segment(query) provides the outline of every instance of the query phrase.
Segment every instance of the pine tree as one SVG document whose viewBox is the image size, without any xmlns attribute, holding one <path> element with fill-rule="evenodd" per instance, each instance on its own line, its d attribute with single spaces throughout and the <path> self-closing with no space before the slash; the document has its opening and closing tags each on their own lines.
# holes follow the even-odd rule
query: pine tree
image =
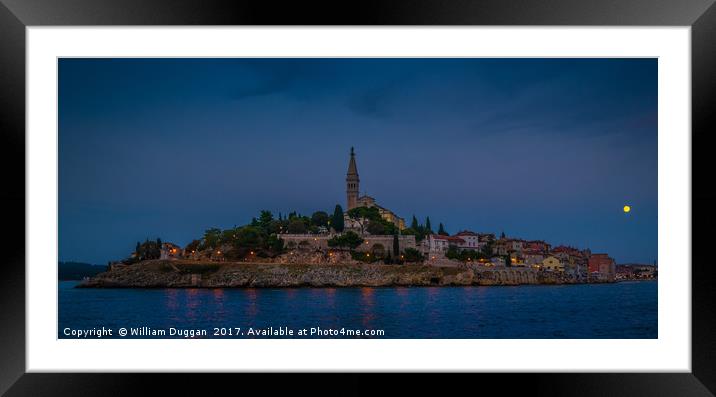
<svg viewBox="0 0 716 397">
<path fill-rule="evenodd" d="M 273 221 L 273 215 L 270 211 L 266 210 L 260 210 L 260 215 L 258 220 L 258 224 L 263 228 L 267 228 L 270 222 Z"/>
<path fill-rule="evenodd" d="M 341 233 L 344 229 L 344 218 L 343 211 L 341 206 L 337 204 L 334 210 L 334 214 L 333 214 L 331 222 L 331 226 L 335 231 Z"/>
</svg>

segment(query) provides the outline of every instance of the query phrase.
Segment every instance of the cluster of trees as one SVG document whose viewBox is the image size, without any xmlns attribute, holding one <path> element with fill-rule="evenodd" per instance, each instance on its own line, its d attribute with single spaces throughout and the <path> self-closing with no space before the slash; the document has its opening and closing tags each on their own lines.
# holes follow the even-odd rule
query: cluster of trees
<svg viewBox="0 0 716 397">
<path fill-rule="evenodd" d="M 450 246 L 445 254 L 448 259 L 453 259 L 463 261 L 473 261 L 481 259 L 490 259 L 490 256 L 483 251 L 469 250 L 461 250 L 454 246 Z"/>
<path fill-rule="evenodd" d="M 123 263 L 130 264 L 145 260 L 158 259 L 161 257 L 161 250 L 162 242 L 160 238 L 155 239 L 157 240 L 152 240 L 146 239 L 144 243 L 137 242 L 135 248 L 134 254 L 133 256 L 122 261 Z"/>
<path fill-rule="evenodd" d="M 275 220 L 271 211 L 261 211 L 260 217 L 256 218 L 248 225 L 226 229 L 212 228 L 206 230 L 202 239 L 193 241 L 187 245 L 186 250 L 190 252 L 216 249 L 227 246 L 231 247 L 223 255 L 229 259 L 243 259 L 252 254 L 262 257 L 273 257 L 282 253 L 284 249 L 283 242 L 277 234 L 292 221 L 301 218 L 296 214 L 289 220 Z"/>
<path fill-rule="evenodd" d="M 429 235 L 435 233 L 432 228 L 430 219 L 428 216 L 424 224 L 418 222 L 417 218 L 413 214 L 412 220 L 410 226 L 402 231 L 401 233 L 405 235 L 414 235 L 417 243 L 421 241 Z M 438 231 L 437 234 L 442 235 L 448 236 L 449 234 L 445 229 L 443 224 L 439 223 Z"/>
<path fill-rule="evenodd" d="M 368 207 L 360 206 L 352 209 L 348 211 L 348 217 L 352 220 L 359 224 L 362 234 L 367 232 L 373 235 L 397 235 L 399 231 L 398 227 L 391 222 L 382 218 L 377 207 Z"/>
<path fill-rule="evenodd" d="M 279 239 L 277 234 L 287 227 L 290 221 L 286 219 L 275 219 L 270 211 L 263 210 L 257 218 L 253 218 L 251 224 L 227 229 L 211 228 L 206 231 L 201 239 L 194 240 L 185 247 L 185 252 L 189 254 L 207 250 L 218 250 L 222 247 L 230 247 L 221 254 L 228 259 L 243 259 L 252 254 L 262 257 L 273 257 L 284 252 L 283 240 Z M 291 221 L 300 216 L 292 214 Z"/>
<path fill-rule="evenodd" d="M 321 227 L 328 229 L 332 228 L 338 231 L 342 231 L 344 227 L 342 207 L 337 205 L 332 216 L 324 211 L 316 211 L 309 217 L 293 211 L 286 216 L 280 213 L 276 219 L 271 211 L 264 210 L 247 225 L 227 229 L 211 228 L 206 231 L 201 239 L 194 240 L 186 246 L 185 252 L 192 253 L 208 250 L 217 250 L 222 247 L 229 247 L 222 255 L 228 259 L 243 259 L 250 255 L 255 255 L 261 257 L 272 257 L 282 254 L 285 249 L 283 241 L 277 236 L 282 233 L 302 234 L 307 233 L 318 233 Z"/>
<path fill-rule="evenodd" d="M 344 213 L 341 205 L 336 205 L 332 215 L 324 211 L 316 211 L 310 217 L 293 212 L 284 217 L 280 212 L 276 219 L 271 211 L 264 210 L 247 225 L 225 229 L 211 228 L 205 231 L 202 238 L 191 241 L 185 248 L 185 253 L 190 254 L 211 250 L 231 260 L 243 259 L 250 255 L 262 257 L 274 257 L 283 253 L 285 249 L 283 240 L 278 237 L 282 233 L 300 234 L 307 233 L 317 233 L 323 228 L 341 233 L 344 231 Z M 394 235 L 392 247 L 387 247 L 377 244 L 373 247 L 372 255 L 356 254 L 362 261 L 370 257 L 370 261 L 382 260 L 388 263 L 416 262 L 425 260 L 418 250 L 408 248 L 401 255 L 398 237 L 399 228 L 391 222 L 383 219 L 377 207 L 358 207 L 348 211 L 348 217 L 360 225 L 361 231 L 376 235 Z M 137 242 L 135 255 L 126 261 L 134 263 L 143 260 L 161 258 L 161 239 L 157 238 L 155 242 L 147 239 L 144 243 Z M 349 231 L 328 240 L 329 247 L 354 250 L 363 243 L 362 237 L 353 232 Z M 403 234 L 412 234 L 416 236 L 416 241 L 421 241 L 427 234 L 432 233 L 428 217 L 425 226 L 419 224 L 414 216 L 411 228 L 403 230 Z M 444 225 L 440 224 L 439 230 L 444 233 Z"/>
<path fill-rule="evenodd" d="M 274 219 L 273 215 L 270 211 L 262 210 L 258 218 L 253 218 L 250 225 L 264 229 L 266 233 L 273 233 L 277 234 L 284 233 L 298 234 L 313 233 L 318 233 L 322 227 L 328 230 L 332 228 L 338 232 L 342 232 L 344 228 L 343 211 L 340 205 L 336 205 L 333 215 L 329 215 L 326 211 L 316 211 L 310 217 L 302 215 L 294 211 L 290 213 L 285 217 L 279 212 L 278 219 Z"/>
</svg>

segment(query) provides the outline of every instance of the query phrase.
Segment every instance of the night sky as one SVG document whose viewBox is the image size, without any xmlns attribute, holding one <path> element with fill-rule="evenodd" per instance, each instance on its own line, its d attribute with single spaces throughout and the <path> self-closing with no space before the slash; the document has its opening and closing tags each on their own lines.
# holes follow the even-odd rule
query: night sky
<svg viewBox="0 0 716 397">
<path fill-rule="evenodd" d="M 409 221 L 414 213 L 422 222 L 428 215 L 435 230 L 440 221 L 450 233 L 466 229 L 576 246 L 610 254 L 619 262 L 651 262 L 657 259 L 657 59 L 282 59 L 59 59 L 59 259 L 103 264 L 129 256 L 137 241 L 157 238 L 184 245 L 211 227 L 227 228 L 248 223 L 262 208 L 285 214 L 294 210 L 307 215 L 319 209 L 331 213 L 336 203 L 345 207 L 345 177 L 351 145 L 355 147 L 362 191 Z M 621 210 L 626 203 L 633 209 L 627 215 Z"/>
</svg>

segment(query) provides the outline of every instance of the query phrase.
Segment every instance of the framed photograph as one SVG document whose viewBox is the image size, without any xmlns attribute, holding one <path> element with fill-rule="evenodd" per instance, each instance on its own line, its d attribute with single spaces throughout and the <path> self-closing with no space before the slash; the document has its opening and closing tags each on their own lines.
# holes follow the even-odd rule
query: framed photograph
<svg viewBox="0 0 716 397">
<path fill-rule="evenodd" d="M 142 389 L 139 372 L 348 372 L 356 393 L 364 372 L 463 372 L 478 377 L 467 382 L 499 382 L 512 392 L 569 395 L 713 395 L 714 273 L 706 257 L 707 237 L 693 228 L 713 220 L 712 197 L 695 177 L 710 178 L 708 119 L 716 85 L 716 8 L 709 2 L 601 5 L 589 4 L 420 4 L 369 5 L 354 14 L 320 15 L 310 8 L 268 9 L 244 3 L 228 7 L 156 2 L 132 8 L 123 3 L 23 3 L 4 0 L 0 12 L 2 122 L 6 156 L 7 259 L 2 281 L 3 328 L 0 391 L 15 395 L 134 393 Z M 206 393 L 206 381 L 175 378 L 180 392 Z"/>
</svg>

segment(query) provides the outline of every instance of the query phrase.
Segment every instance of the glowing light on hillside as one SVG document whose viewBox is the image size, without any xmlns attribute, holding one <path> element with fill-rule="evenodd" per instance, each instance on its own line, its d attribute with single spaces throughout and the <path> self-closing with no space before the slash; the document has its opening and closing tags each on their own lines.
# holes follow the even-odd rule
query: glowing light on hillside
<svg viewBox="0 0 716 397">
<path fill-rule="evenodd" d="M 623 208 L 624 213 L 629 213 L 631 211 L 631 207 L 629 205 L 625 205 Z"/>
</svg>

